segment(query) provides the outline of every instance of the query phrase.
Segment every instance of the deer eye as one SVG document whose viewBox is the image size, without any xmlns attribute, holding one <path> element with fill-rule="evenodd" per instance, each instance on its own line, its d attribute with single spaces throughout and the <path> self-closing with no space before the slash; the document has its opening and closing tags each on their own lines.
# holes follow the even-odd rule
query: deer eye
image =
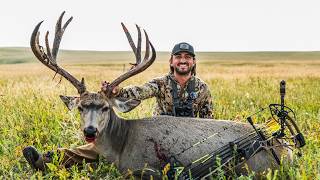
<svg viewBox="0 0 320 180">
<path fill-rule="evenodd" d="M 103 112 L 107 111 L 108 109 L 109 111 L 109 107 L 108 106 L 104 106 L 102 109 Z"/>
<path fill-rule="evenodd" d="M 78 110 L 79 112 L 83 112 L 83 108 L 79 106 L 78 105 Z"/>
</svg>

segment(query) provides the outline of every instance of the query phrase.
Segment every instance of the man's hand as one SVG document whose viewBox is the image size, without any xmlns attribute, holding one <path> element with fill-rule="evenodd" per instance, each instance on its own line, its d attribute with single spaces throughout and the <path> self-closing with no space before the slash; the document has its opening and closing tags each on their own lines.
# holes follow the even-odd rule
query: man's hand
<svg viewBox="0 0 320 180">
<path fill-rule="evenodd" d="M 104 81 L 103 83 L 102 81 L 101 91 L 104 91 L 102 92 L 107 93 L 108 88 L 110 88 L 109 85 L 110 87 L 110 82 Z M 119 86 L 115 86 L 112 90 L 112 96 L 116 96 L 120 93 L 120 89 L 121 90 Z"/>
</svg>

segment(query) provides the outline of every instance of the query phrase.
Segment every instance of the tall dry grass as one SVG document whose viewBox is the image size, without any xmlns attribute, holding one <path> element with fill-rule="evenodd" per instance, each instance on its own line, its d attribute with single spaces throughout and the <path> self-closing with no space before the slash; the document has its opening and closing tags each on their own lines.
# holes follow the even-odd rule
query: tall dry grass
<svg viewBox="0 0 320 180">
<path fill-rule="evenodd" d="M 68 112 L 60 100 L 58 95 L 77 95 L 75 90 L 64 78 L 59 84 L 59 75 L 52 81 L 53 73 L 39 63 L 26 64 L 0 65 L 0 177 L 13 179 L 42 178 L 67 178 L 84 179 L 92 177 L 101 178 L 122 179 L 115 168 L 101 161 L 97 170 L 93 171 L 89 168 L 79 169 L 75 167 L 68 171 L 62 168 L 53 168 L 46 174 L 39 172 L 32 171 L 23 158 L 21 150 L 28 145 L 33 145 L 42 151 L 52 150 L 58 147 L 74 147 L 84 143 L 79 130 L 79 117 L 77 112 Z M 303 154 L 300 158 L 296 156 L 292 165 L 285 164 L 279 171 L 269 173 L 267 178 L 292 179 L 309 179 L 320 178 L 320 155 L 319 151 L 320 143 L 320 110 L 320 70 L 320 61 L 314 60 L 307 60 L 303 61 L 274 59 L 269 61 L 239 59 L 235 61 L 229 60 L 218 60 L 212 61 L 205 58 L 197 60 L 198 76 L 208 83 L 213 96 L 214 106 L 214 118 L 219 119 L 224 119 L 244 121 L 246 116 L 271 103 L 279 103 L 279 82 L 283 79 L 287 81 L 287 91 L 286 104 L 297 112 L 297 121 L 307 140 L 307 144 L 302 150 Z M 64 64 L 64 68 L 79 78 L 84 76 L 89 91 L 98 91 L 102 80 L 111 81 L 129 67 L 124 60 L 120 62 L 109 61 L 86 64 Z M 165 58 L 152 65 L 148 70 L 123 83 L 122 86 L 133 85 L 140 85 L 153 78 L 168 73 L 168 64 Z M 138 118 L 150 116 L 155 102 L 153 99 L 145 101 L 137 108 L 131 112 L 121 115 L 127 118 Z"/>
</svg>

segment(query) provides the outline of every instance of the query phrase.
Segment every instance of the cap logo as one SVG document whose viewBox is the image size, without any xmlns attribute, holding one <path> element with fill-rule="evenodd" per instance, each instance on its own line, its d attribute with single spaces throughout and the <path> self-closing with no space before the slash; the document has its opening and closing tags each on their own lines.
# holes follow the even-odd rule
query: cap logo
<svg viewBox="0 0 320 180">
<path fill-rule="evenodd" d="M 189 45 L 187 44 L 180 44 L 179 48 L 185 50 L 189 50 Z"/>
</svg>

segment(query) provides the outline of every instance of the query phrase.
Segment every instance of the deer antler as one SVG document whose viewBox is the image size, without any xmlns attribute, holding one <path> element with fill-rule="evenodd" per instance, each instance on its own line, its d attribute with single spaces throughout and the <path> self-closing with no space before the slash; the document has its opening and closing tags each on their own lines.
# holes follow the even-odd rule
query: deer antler
<svg viewBox="0 0 320 180">
<path fill-rule="evenodd" d="M 138 33 L 138 38 L 137 47 L 136 47 L 128 30 L 125 25 L 122 22 L 121 24 L 126 35 L 130 45 L 135 55 L 136 59 L 136 63 L 131 65 L 134 65 L 129 71 L 121 75 L 108 85 L 106 92 L 106 95 L 110 97 L 112 93 L 113 88 L 117 86 L 122 82 L 131 77 L 145 70 L 153 63 L 156 58 L 156 53 L 154 48 L 152 44 L 149 40 L 148 36 L 145 30 L 143 30 L 145 35 L 146 41 L 146 49 L 144 58 L 141 62 L 141 31 L 139 26 L 137 24 L 136 26 Z M 152 55 L 150 59 L 149 60 L 150 49 L 150 45 L 152 50 Z"/>
<path fill-rule="evenodd" d="M 76 78 L 60 67 L 57 63 L 56 59 L 58 52 L 60 43 L 64 32 L 68 25 L 71 21 L 73 17 L 70 17 L 62 27 L 62 19 L 64 15 L 65 11 L 60 15 L 60 16 L 56 24 L 55 31 L 55 37 L 54 39 L 52 51 L 50 49 L 48 38 L 49 32 L 48 30 L 45 37 L 46 53 L 45 53 L 43 48 L 39 43 L 39 36 L 40 34 L 39 29 L 43 21 L 39 22 L 35 28 L 32 34 L 30 42 L 31 48 L 34 54 L 41 63 L 42 63 L 49 68 L 68 80 L 78 91 L 79 94 L 85 93 L 86 89 L 84 82 L 84 78 L 82 78 L 81 82 L 76 79 Z"/>
</svg>

